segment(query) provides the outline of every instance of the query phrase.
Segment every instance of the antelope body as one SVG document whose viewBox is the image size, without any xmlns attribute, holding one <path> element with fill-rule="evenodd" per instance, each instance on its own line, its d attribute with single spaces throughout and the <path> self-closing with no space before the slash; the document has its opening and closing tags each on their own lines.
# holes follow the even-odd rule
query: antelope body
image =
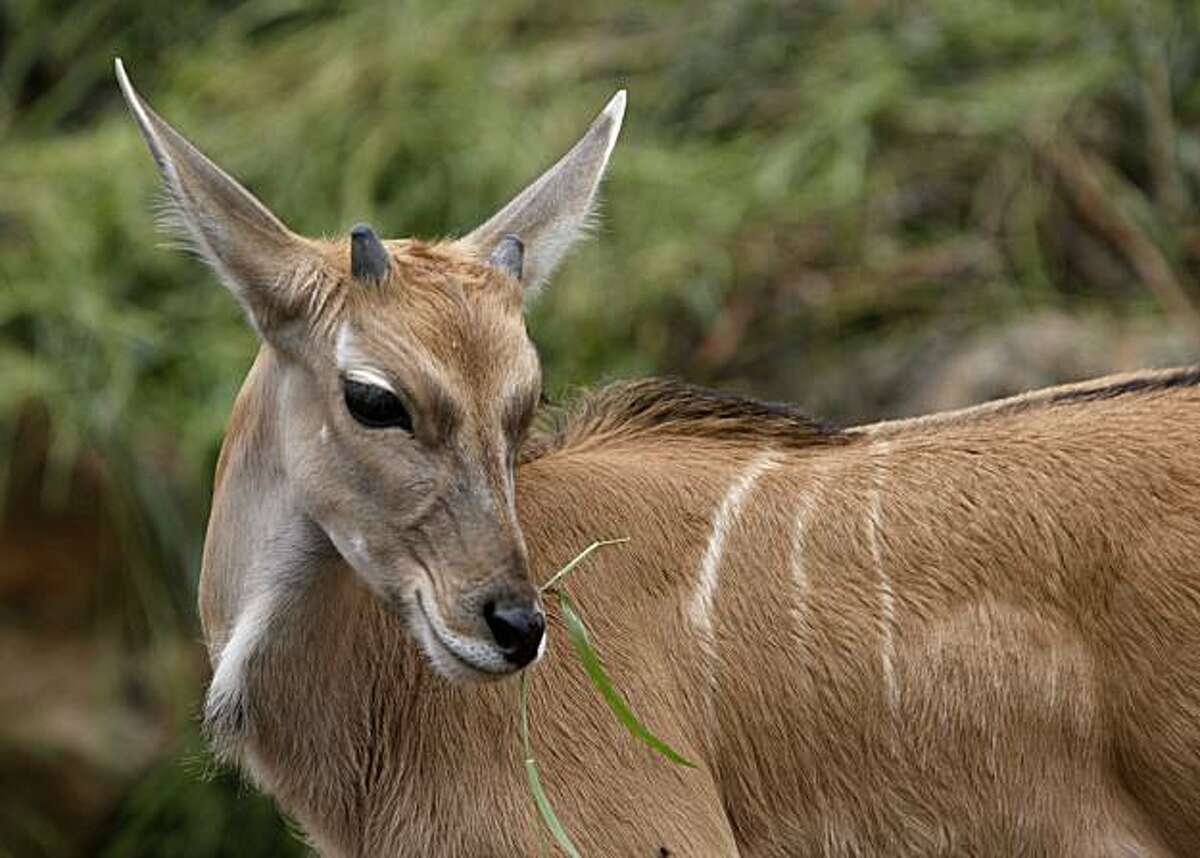
<svg viewBox="0 0 1200 858">
<path fill-rule="evenodd" d="M 525 335 L 521 305 L 549 274 L 587 215 L 619 128 L 624 98 L 615 99 L 570 153 L 485 225 L 458 242 L 381 241 L 363 227 L 346 243 L 300 239 L 147 108 L 118 67 L 118 76 L 189 237 L 241 301 L 265 342 L 236 403 L 218 472 L 201 585 L 201 616 L 214 670 L 205 719 L 218 748 L 242 765 L 328 855 L 533 855 L 543 836 L 523 777 L 514 673 L 542 654 L 544 614 L 534 587 L 596 538 L 629 537 L 573 576 L 569 587 L 614 678 L 644 722 L 700 765 L 682 770 L 630 740 L 591 689 L 549 612 L 549 653 L 531 671 L 532 740 L 550 799 L 583 854 L 595 856 L 1187 856 L 1200 852 L 1200 372 L 1145 373 L 1058 388 L 951 414 L 838 431 L 813 424 L 790 409 L 660 381 L 626 382 L 586 396 L 549 427 L 529 429 L 540 391 L 538 361 Z"/>
</svg>

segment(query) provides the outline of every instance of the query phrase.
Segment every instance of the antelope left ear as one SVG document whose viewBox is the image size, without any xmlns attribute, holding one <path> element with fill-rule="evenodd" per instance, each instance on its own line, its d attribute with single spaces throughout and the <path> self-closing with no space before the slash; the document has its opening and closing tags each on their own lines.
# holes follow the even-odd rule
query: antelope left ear
<svg viewBox="0 0 1200 858">
<path fill-rule="evenodd" d="M 620 131 L 626 104 L 626 94 L 623 89 L 614 96 L 571 150 L 495 215 L 460 241 L 475 254 L 521 282 L 528 298 L 540 289 L 570 247 L 584 232 L 593 210 L 597 191 Z"/>
</svg>

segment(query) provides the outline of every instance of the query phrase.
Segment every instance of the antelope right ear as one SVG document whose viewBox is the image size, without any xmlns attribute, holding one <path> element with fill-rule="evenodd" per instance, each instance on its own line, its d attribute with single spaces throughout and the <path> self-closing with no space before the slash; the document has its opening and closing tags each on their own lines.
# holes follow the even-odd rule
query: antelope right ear
<svg viewBox="0 0 1200 858">
<path fill-rule="evenodd" d="M 571 246 L 582 234 L 593 211 L 597 191 L 620 131 L 626 104 L 626 92 L 622 90 L 615 94 L 575 146 L 553 166 L 505 206 L 502 210 L 461 240 L 473 253 L 521 282 L 528 296 L 537 292 Z"/>
<path fill-rule="evenodd" d="M 317 263 L 318 257 L 308 242 L 292 232 L 258 200 L 154 112 L 135 91 L 119 58 L 115 60 L 115 71 L 121 90 L 157 165 L 169 198 L 168 223 L 182 234 L 183 238 L 213 269 L 242 304 L 255 328 L 265 339 L 278 343 L 290 323 L 299 319 L 310 303 L 304 292 L 305 276 Z"/>
</svg>

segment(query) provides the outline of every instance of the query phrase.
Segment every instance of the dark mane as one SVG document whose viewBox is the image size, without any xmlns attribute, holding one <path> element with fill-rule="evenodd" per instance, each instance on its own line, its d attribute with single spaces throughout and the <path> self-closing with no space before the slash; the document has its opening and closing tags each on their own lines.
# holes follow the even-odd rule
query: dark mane
<svg viewBox="0 0 1200 858">
<path fill-rule="evenodd" d="M 1164 370 L 1145 370 L 1036 390 L 955 410 L 879 422 L 846 430 L 847 435 L 856 436 L 869 435 L 877 437 L 931 429 L 942 426 L 970 424 L 1019 416 L 1049 410 L 1162 394 L 1177 394 L 1200 387 L 1200 365 Z"/>
<path fill-rule="evenodd" d="M 1164 392 L 1177 388 L 1192 387 L 1200 384 L 1200 365 L 1161 372 L 1152 372 L 1100 385 L 1081 384 L 1051 395 L 1048 400 L 1049 404 L 1056 405 L 1110 399 L 1131 394 Z"/>
<path fill-rule="evenodd" d="M 544 410 L 540 427 L 526 445 L 522 458 L 525 462 L 552 451 L 575 446 L 594 439 L 613 439 L 644 435 L 699 438 L 785 448 L 843 443 L 850 438 L 835 427 L 816 421 L 789 404 L 757 400 L 735 394 L 703 388 L 667 377 L 616 382 L 583 394 L 566 406 L 552 406 Z"/>
</svg>

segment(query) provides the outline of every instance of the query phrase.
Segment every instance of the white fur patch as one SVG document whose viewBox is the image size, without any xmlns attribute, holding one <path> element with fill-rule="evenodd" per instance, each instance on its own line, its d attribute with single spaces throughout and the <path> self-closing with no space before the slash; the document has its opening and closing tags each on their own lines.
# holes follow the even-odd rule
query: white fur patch
<svg viewBox="0 0 1200 858">
<path fill-rule="evenodd" d="M 369 367 L 357 366 L 344 371 L 345 378 L 365 384 L 381 388 L 395 394 L 394 388 L 381 372 Z"/>
<path fill-rule="evenodd" d="M 276 606 L 276 599 L 272 591 L 267 590 L 252 597 L 238 615 L 231 635 L 220 652 L 208 693 L 209 707 L 219 701 L 236 700 L 244 693 L 245 673 L 251 657 L 258 648 L 265 635 Z"/>
</svg>

